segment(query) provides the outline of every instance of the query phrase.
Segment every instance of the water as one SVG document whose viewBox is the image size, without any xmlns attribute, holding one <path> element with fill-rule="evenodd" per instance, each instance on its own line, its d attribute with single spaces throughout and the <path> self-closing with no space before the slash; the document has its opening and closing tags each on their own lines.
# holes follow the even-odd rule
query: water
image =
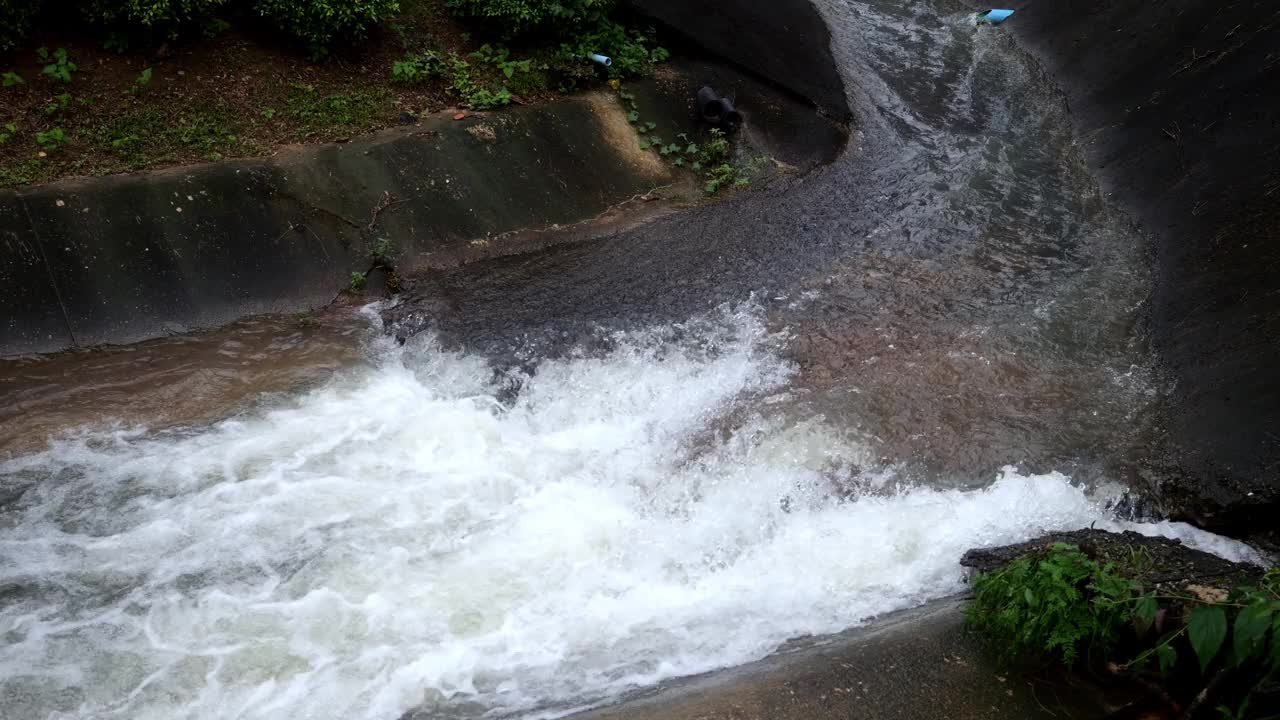
<svg viewBox="0 0 1280 720">
<path fill-rule="evenodd" d="M 425 329 L 402 347 L 383 337 L 379 310 L 256 320 L 223 331 L 106 351 L 0 363 L 0 719 L 247 718 L 450 718 L 555 716 L 669 678 L 758 659 L 792 638 L 831 632 L 962 589 L 962 551 L 1090 525 L 1174 536 L 1231 558 L 1254 558 L 1250 549 L 1179 524 L 1122 522 L 1107 508 L 1136 485 L 1133 469 L 1148 460 L 1149 408 L 1162 390 L 1140 330 L 1148 284 L 1141 238 L 1104 203 L 1078 157 L 1062 101 L 1004 33 L 972 27 L 960 6 L 914 0 L 822 1 L 859 125 L 848 154 L 811 176 L 599 241 L 464 267 L 420 283 L 388 317 Z"/>
<path fill-rule="evenodd" d="M 442 350 L 429 334 L 400 349 L 376 340 L 367 348 L 374 366 L 347 371 L 320 387 L 204 428 L 72 432 L 44 450 L 0 463 L 5 485 L 26 487 L 0 514 L 0 716 L 7 718 L 393 718 L 422 705 L 435 717 L 564 709 L 601 700 L 629 688 L 759 658 L 792 637 L 837 631 L 869 617 L 959 590 L 958 555 L 971 546 L 1024 540 L 1047 530 L 1114 524 L 1103 503 L 1057 473 L 1028 476 L 1008 468 L 986 489 L 966 491 L 897 486 L 892 469 L 872 463 L 862 442 L 820 417 L 796 417 L 790 386 L 797 369 L 778 352 L 787 338 L 768 332 L 759 307 L 744 303 L 680 325 L 615 335 L 611 352 L 543 361 L 532 374 L 499 374 L 480 356 Z M 1241 549 L 1179 525 L 1147 527 L 1238 555 Z"/>
</svg>

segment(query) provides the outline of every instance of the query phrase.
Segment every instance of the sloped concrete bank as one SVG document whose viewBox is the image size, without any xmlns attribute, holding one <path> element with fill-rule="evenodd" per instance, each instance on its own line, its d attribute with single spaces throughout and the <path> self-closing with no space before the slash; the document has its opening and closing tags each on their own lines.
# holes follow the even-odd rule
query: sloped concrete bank
<svg viewBox="0 0 1280 720">
<path fill-rule="evenodd" d="M 337 145 L 288 149 L 269 159 L 229 162 L 145 174 L 73 181 L 0 195 L 0 354 L 41 352 L 106 343 L 125 343 L 187 329 L 219 325 L 249 314 L 300 310 L 328 303 L 354 272 L 366 268 L 371 245 L 377 237 L 391 238 L 398 252 L 409 257 L 462 245 L 498 232 L 589 218 L 623 199 L 671 181 L 668 167 L 636 147 L 622 107 L 611 94 L 596 94 L 556 104 L 455 121 L 449 116 Z"/>
<path fill-rule="evenodd" d="M 1164 417 L 1168 456 L 1157 459 L 1157 476 L 1176 478 L 1156 491 L 1164 511 L 1208 528 L 1238 536 L 1272 530 L 1280 494 L 1280 175 L 1280 5 L 1264 0 L 1228 2 L 1119 0 L 1115 2 L 1026 0 L 1012 5 L 1019 12 L 1005 25 L 1051 72 L 1068 96 L 1078 138 L 1104 191 L 1147 230 L 1154 240 L 1155 287 L 1149 307 L 1151 333 L 1173 390 Z"/>
<path fill-rule="evenodd" d="M 828 718 L 861 718 L 883 720 L 992 720 L 1008 718 L 1101 717 L 1107 715 L 1107 698 L 1098 689 L 1071 679 L 1030 679 L 996 669 L 977 640 L 964 629 L 963 598 L 950 598 L 886 616 L 867 626 L 796 645 L 751 665 L 676 682 L 621 704 L 572 716 L 573 720 L 813 720 Z"/>
</svg>

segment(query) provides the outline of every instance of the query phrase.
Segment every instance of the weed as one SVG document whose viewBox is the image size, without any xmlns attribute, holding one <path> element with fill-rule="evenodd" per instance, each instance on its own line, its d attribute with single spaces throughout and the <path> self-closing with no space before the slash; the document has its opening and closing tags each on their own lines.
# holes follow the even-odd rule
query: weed
<svg viewBox="0 0 1280 720">
<path fill-rule="evenodd" d="M 16 123 L 10 122 L 4 125 L 2 130 L 0 130 L 0 145 L 6 144 L 8 142 L 18 133 L 18 127 Z"/>
<path fill-rule="evenodd" d="M 14 71 L 5 71 L 0 77 L 0 83 L 4 88 L 13 87 L 17 85 L 25 84 L 25 80 L 18 74 Z"/>
<path fill-rule="evenodd" d="M 465 105 L 473 109 L 482 110 L 508 105 L 511 100 L 511 92 L 505 87 L 494 90 L 476 83 L 472 77 L 470 63 L 462 59 L 455 53 L 450 53 L 448 60 L 448 70 L 451 90 L 462 100 Z"/>
<path fill-rule="evenodd" d="M 44 109 L 45 115 L 50 116 L 60 113 L 66 110 L 72 97 L 67 92 L 54 97 L 50 103 Z"/>
<path fill-rule="evenodd" d="M 391 257 L 394 252 L 394 243 L 390 238 L 384 237 L 380 237 L 375 241 L 370 250 L 370 257 L 375 265 L 389 267 L 393 264 Z"/>
<path fill-rule="evenodd" d="M 359 292 L 363 290 L 366 284 L 367 277 L 365 273 L 356 271 L 351 273 L 349 287 L 352 292 Z"/>
<path fill-rule="evenodd" d="M 276 116 L 277 112 L 274 108 L 266 107 L 261 110 L 261 114 L 265 119 L 270 120 Z"/>
<path fill-rule="evenodd" d="M 51 151 L 69 143 L 69 138 L 61 127 L 56 127 L 46 131 L 36 133 L 36 142 L 47 151 Z"/>
<path fill-rule="evenodd" d="M 110 142 L 111 146 L 117 150 L 125 150 L 137 144 L 140 140 L 137 135 L 127 135 L 113 139 Z"/>
<path fill-rule="evenodd" d="M 134 83 L 133 90 L 134 94 L 139 94 L 149 86 L 152 80 L 153 74 L 152 68 L 146 68 L 140 72 Z"/>
<path fill-rule="evenodd" d="M 63 48 L 57 48 L 52 55 L 52 61 L 45 65 L 42 70 L 42 74 L 52 79 L 67 83 L 71 82 L 73 73 L 78 69 L 77 65 L 70 61 L 67 51 Z M 37 50 L 37 54 L 42 62 L 50 60 L 50 56 L 47 48 L 42 47 Z"/>
<path fill-rule="evenodd" d="M 393 63 L 391 75 L 394 81 L 407 84 L 414 84 L 442 76 L 445 69 L 444 61 L 438 52 L 433 50 L 427 50 L 406 57 L 402 60 Z"/>
<path fill-rule="evenodd" d="M 231 29 L 232 25 L 228 22 L 219 18 L 210 18 L 204 24 L 202 30 L 204 36 L 211 39 L 220 35 Z"/>
<path fill-rule="evenodd" d="M 529 73 L 532 69 L 532 61 L 528 60 L 514 61 L 509 59 L 509 50 L 502 46 L 494 47 L 486 43 L 476 51 L 472 53 L 472 57 L 495 66 L 509 80 L 515 76 L 516 72 Z"/>
<path fill-rule="evenodd" d="M 714 195 L 722 189 L 729 187 L 740 187 L 750 184 L 748 180 L 741 176 L 739 169 L 731 163 L 723 163 L 709 169 L 706 174 L 706 181 L 704 185 L 704 191 L 709 195 Z"/>
</svg>

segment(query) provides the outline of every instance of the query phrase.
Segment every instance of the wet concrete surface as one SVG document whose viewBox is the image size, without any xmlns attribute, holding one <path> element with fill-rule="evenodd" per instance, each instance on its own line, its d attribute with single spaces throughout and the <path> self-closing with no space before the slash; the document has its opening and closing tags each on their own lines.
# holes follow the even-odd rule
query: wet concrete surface
<svg viewBox="0 0 1280 720">
<path fill-rule="evenodd" d="M 1266 0 L 1213 3 L 1184 0 L 1157 3 L 1129 0 L 1101 3 L 1036 0 L 1023 3 L 1007 30 L 1043 62 L 1069 95 L 1079 139 L 1091 169 L 1113 201 L 1132 214 L 1152 236 L 1155 273 L 1149 320 L 1160 363 L 1173 387 L 1160 422 L 1167 428 L 1164 470 L 1174 481 L 1165 487 L 1166 511 L 1216 530 L 1239 534 L 1270 531 L 1280 497 L 1276 470 L 1280 462 L 1280 299 L 1275 278 L 1280 262 L 1280 110 L 1280 7 Z"/>
<path fill-rule="evenodd" d="M 870 720 L 980 720 L 1070 717 L 1079 720 L 1105 717 L 1112 708 L 1106 692 L 1077 680 L 1050 680 L 998 669 L 963 627 L 963 600 L 949 599 L 882 618 L 867 626 L 809 644 L 801 642 L 763 661 L 737 669 L 670 684 L 614 706 L 570 716 L 574 720 L 810 720 L 837 718 Z"/>
</svg>

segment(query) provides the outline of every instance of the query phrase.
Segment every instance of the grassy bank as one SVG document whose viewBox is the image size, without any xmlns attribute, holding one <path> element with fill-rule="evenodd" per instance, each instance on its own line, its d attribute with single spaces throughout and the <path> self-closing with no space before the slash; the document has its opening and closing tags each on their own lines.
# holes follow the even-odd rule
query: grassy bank
<svg viewBox="0 0 1280 720">
<path fill-rule="evenodd" d="M 416 121 L 422 115 L 452 109 L 494 109 L 505 105 L 541 102 L 605 79 L 606 72 L 586 59 L 580 48 L 592 43 L 613 44 L 632 61 L 610 71 L 616 75 L 639 74 L 666 54 L 639 32 L 611 23 L 601 26 L 614 33 L 583 37 L 521 36 L 504 41 L 492 28 L 460 20 L 442 0 L 410 0 L 372 29 L 361 43 L 338 47 L 321 62 L 305 46 L 281 41 L 278 35 L 222 21 L 208 26 L 198 35 L 119 52 L 90 32 L 35 31 L 22 48 L 0 57 L 0 100 L 0 187 L 11 188 L 75 176 L 94 176 L 234 157 L 261 156 L 284 144 L 341 141 L 359 133 Z"/>
</svg>

